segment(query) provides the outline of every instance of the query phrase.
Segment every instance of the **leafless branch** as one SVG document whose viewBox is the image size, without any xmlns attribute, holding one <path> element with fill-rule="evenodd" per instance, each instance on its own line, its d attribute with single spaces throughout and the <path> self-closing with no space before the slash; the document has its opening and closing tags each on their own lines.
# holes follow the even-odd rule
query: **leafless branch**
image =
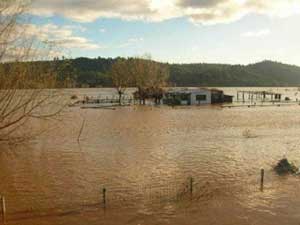
<svg viewBox="0 0 300 225">
<path fill-rule="evenodd" d="M 23 16 L 30 4 L 30 0 L 1 0 L 0 3 L 0 141 L 15 140 L 23 140 L 32 135 L 21 132 L 22 128 L 32 120 L 55 118 L 61 113 L 67 104 L 65 99 L 60 90 L 55 89 L 58 85 L 55 69 L 51 67 L 51 64 L 43 63 L 37 63 L 38 60 L 42 60 L 44 56 L 41 52 L 47 53 L 51 51 L 52 46 L 46 44 L 31 36 L 26 35 L 26 31 L 27 27 Z M 16 133 L 21 134 L 21 136 L 15 136 Z"/>
</svg>

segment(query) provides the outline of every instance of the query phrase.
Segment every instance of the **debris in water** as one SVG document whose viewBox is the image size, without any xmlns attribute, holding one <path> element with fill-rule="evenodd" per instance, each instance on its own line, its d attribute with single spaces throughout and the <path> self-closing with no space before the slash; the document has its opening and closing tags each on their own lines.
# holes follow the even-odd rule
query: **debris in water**
<svg viewBox="0 0 300 225">
<path fill-rule="evenodd" d="M 275 172 L 279 175 L 291 174 L 295 174 L 299 172 L 298 168 L 292 163 L 289 162 L 288 159 L 284 158 L 285 159 L 280 160 L 274 168 Z"/>
<path fill-rule="evenodd" d="M 251 130 L 249 129 L 245 129 L 247 130 L 244 130 L 242 135 L 244 136 L 242 137 L 249 138 L 256 138 L 257 136 L 253 134 Z"/>
<path fill-rule="evenodd" d="M 77 95 L 73 95 L 72 94 L 71 99 L 74 100 L 78 99 L 78 96 Z"/>
</svg>

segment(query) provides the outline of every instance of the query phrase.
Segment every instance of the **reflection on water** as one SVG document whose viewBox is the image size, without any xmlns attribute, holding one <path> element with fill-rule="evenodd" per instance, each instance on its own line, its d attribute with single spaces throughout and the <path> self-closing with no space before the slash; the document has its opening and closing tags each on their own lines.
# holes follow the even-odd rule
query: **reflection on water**
<svg viewBox="0 0 300 225">
<path fill-rule="evenodd" d="M 31 126 L 56 126 L 54 130 L 29 143 L 8 148 L 3 145 L 0 157 L 0 193 L 6 196 L 8 213 L 8 224 L 48 224 L 103 224 L 107 225 L 140 224 L 160 225 L 169 224 L 261 224 L 265 225 L 284 224 L 299 224 L 300 218 L 298 213 L 300 209 L 299 178 L 291 176 L 282 178 L 275 175 L 271 169 L 272 165 L 285 155 L 300 166 L 300 106 L 260 108 L 244 108 L 224 109 L 208 106 L 175 108 L 161 107 L 126 107 L 115 110 L 82 110 L 75 108 L 70 109 L 63 121 L 52 124 L 46 121 Z M 264 193 L 259 190 L 260 168 L 265 168 L 266 172 Z M 81 124 L 82 117 L 86 117 L 86 124 L 82 133 L 80 147 L 77 142 L 77 137 Z M 102 190 L 105 186 L 107 190 L 107 207 L 103 210 L 102 199 Z M 194 188 L 192 197 L 188 194 L 189 177 L 194 177 Z M 257 138 L 247 138 L 242 134 L 248 129 Z"/>
</svg>

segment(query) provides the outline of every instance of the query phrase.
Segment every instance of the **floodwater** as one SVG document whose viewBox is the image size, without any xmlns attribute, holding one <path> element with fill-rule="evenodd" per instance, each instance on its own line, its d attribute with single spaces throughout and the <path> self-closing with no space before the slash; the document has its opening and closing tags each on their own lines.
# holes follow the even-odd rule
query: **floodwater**
<svg viewBox="0 0 300 225">
<path fill-rule="evenodd" d="M 284 156 L 300 167 L 300 105 L 291 106 L 222 108 L 215 106 L 187 107 L 144 106 L 122 107 L 115 110 L 68 108 L 61 121 L 42 121 L 32 124 L 32 129 L 49 127 L 48 132 L 29 142 L 13 146 L 1 146 L 0 159 L 0 194 L 6 196 L 7 224 L 12 225 L 134 225 L 197 225 L 201 224 L 244 225 L 300 225 L 300 177 L 294 176 L 279 177 L 272 170 L 272 166 Z M 281 88 L 276 90 L 294 99 L 298 90 Z M 260 169 L 265 168 L 265 178 L 264 191 L 260 190 Z M 100 90 L 72 90 L 82 95 L 96 93 Z M 84 118 L 85 122 L 80 139 L 80 144 L 76 141 Z M 103 188 L 106 188 L 106 205 L 103 204 Z M 193 190 L 190 194 L 190 178 L 193 178 Z M 234 93 L 235 89 L 226 89 L 227 93 Z"/>
</svg>

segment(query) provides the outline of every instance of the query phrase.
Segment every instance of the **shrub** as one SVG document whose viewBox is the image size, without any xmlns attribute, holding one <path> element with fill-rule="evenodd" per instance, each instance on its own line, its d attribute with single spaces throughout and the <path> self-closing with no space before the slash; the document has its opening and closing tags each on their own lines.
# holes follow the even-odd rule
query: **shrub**
<svg viewBox="0 0 300 225">
<path fill-rule="evenodd" d="M 284 158 L 285 159 L 281 159 L 274 168 L 275 171 L 278 175 L 293 174 L 297 173 L 299 171 L 297 167 L 292 163 L 289 162 L 288 159 Z"/>
</svg>

